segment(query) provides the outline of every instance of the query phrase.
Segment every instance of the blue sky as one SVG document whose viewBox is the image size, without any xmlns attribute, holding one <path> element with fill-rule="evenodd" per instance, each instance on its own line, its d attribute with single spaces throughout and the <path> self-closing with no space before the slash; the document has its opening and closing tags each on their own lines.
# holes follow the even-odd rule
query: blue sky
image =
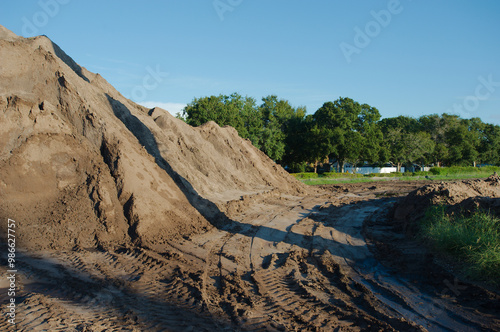
<svg viewBox="0 0 500 332">
<path fill-rule="evenodd" d="M 484 122 L 500 124 L 500 1 L 426 0 L 351 1 L 246 0 L 135 1 L 26 0 L 22 1 L 4 1 L 0 13 L 0 23 L 17 34 L 25 37 L 46 34 L 80 64 L 93 72 L 98 72 L 126 96 L 142 104 L 163 106 L 174 113 L 197 97 L 236 92 L 259 99 L 273 93 L 297 106 L 306 106 L 308 113 L 313 113 L 325 102 L 347 97 L 378 108 L 384 118 L 407 114 L 416 117 L 427 114 L 455 113 L 465 118 L 480 117 Z"/>
</svg>

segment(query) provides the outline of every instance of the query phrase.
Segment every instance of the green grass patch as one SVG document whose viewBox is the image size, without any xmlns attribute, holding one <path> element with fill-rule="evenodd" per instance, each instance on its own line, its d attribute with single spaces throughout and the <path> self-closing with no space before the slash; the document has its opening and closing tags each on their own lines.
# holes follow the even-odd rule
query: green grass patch
<svg viewBox="0 0 500 332">
<path fill-rule="evenodd" d="M 300 180 L 307 180 L 328 179 L 342 179 L 361 178 L 364 176 L 360 174 L 344 173 L 326 172 L 321 174 L 315 173 L 306 172 L 304 173 L 292 173 L 291 175 Z"/>
<path fill-rule="evenodd" d="M 309 173 L 303 172 L 305 173 L 292 173 L 291 175 L 300 180 L 304 180 L 309 179 L 318 178 L 318 174 L 316 173 Z"/>
<path fill-rule="evenodd" d="M 430 171 L 417 171 L 412 173 L 412 176 L 428 176 L 432 174 Z"/>
<path fill-rule="evenodd" d="M 292 175 L 301 181 L 309 185 L 319 185 L 341 183 L 348 183 L 371 182 L 386 180 L 394 180 L 407 181 L 422 180 L 445 181 L 461 180 L 477 178 L 485 178 L 496 172 L 500 173 L 500 167 L 492 166 L 480 167 L 482 168 L 466 167 L 448 167 L 432 168 L 431 171 L 408 172 L 402 173 L 398 172 L 388 173 L 372 173 L 367 175 L 347 173 L 342 173 L 328 172 L 321 174 L 311 172 L 297 173 L 292 173 Z M 432 171 L 437 168 L 439 171 Z"/>
<path fill-rule="evenodd" d="M 350 173 L 343 173 L 329 172 L 325 172 L 320 176 L 321 178 L 334 179 L 341 179 L 350 178 L 348 179 L 355 178 L 362 178 L 363 176 L 362 174 Z"/>
<path fill-rule="evenodd" d="M 444 206 L 434 206 L 429 208 L 421 225 L 421 234 L 436 250 L 459 260 L 465 266 L 464 271 L 466 275 L 475 279 L 485 281 L 498 286 L 500 279 L 500 219 L 499 219 L 484 211 L 478 211 L 469 217 L 459 216 L 450 216 L 446 214 Z"/>
<path fill-rule="evenodd" d="M 475 173 L 467 174 L 466 173 L 462 174 L 446 175 L 441 175 L 429 176 L 430 179 L 437 181 L 442 181 L 461 180 L 469 179 L 486 178 L 493 174 L 491 173 Z"/>
<path fill-rule="evenodd" d="M 349 183 L 353 183 L 370 182 L 374 182 L 374 180 L 367 178 L 359 177 L 353 178 L 349 178 L 343 177 L 345 178 L 318 178 L 316 179 L 300 180 L 304 183 L 308 185 L 323 185 L 330 184 Z"/>
<path fill-rule="evenodd" d="M 430 173 L 434 175 L 450 176 L 453 175 L 471 175 L 475 174 L 479 175 L 483 174 L 487 174 L 489 175 L 495 172 L 500 172 L 500 167 L 496 166 L 472 167 L 453 166 L 451 167 L 434 167 L 430 169 Z"/>
<path fill-rule="evenodd" d="M 369 177 L 399 177 L 404 176 L 402 175 L 407 173 L 395 172 L 390 172 L 392 173 L 371 173 L 364 176 Z M 411 176 L 412 173 L 408 173 Z"/>
</svg>

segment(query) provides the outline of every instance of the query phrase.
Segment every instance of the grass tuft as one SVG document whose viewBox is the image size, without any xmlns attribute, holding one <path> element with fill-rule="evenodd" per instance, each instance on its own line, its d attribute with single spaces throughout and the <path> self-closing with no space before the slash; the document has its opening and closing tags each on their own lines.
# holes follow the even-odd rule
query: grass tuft
<svg viewBox="0 0 500 332">
<path fill-rule="evenodd" d="M 493 284 L 498 285 L 500 278 L 500 220 L 492 215 L 484 211 L 478 211 L 468 217 L 462 216 L 450 216 L 446 214 L 444 206 L 433 206 L 427 210 L 426 214 L 422 223 L 421 231 L 424 238 L 428 239 L 433 247 L 441 252 L 452 256 L 465 263 L 467 267 L 464 272 L 468 276 L 478 280 L 483 280 Z"/>
</svg>

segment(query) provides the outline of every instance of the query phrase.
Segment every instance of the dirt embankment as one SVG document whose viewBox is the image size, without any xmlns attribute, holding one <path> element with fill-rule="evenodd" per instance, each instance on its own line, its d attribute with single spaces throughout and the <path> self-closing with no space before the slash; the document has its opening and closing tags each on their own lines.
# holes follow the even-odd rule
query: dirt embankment
<svg viewBox="0 0 500 332">
<path fill-rule="evenodd" d="M 483 209 L 500 216 L 500 177 L 495 173 L 486 179 L 477 179 L 449 182 L 442 182 L 429 184 L 412 192 L 403 200 L 397 204 L 394 210 L 394 217 L 397 221 L 401 222 L 404 227 L 410 230 L 414 230 L 417 221 L 423 217 L 427 209 L 432 205 L 442 205 L 447 206 L 448 212 L 452 214 L 468 214 L 478 209 Z"/>
<path fill-rule="evenodd" d="M 76 245 L 86 247 L 115 243 L 134 242 L 147 246 L 160 244 L 168 239 L 206 231 L 221 218 L 227 201 L 239 200 L 242 196 L 274 191 L 282 193 L 304 191 L 304 187 L 248 142 L 240 138 L 233 128 L 222 128 L 211 122 L 199 128 L 191 127 L 159 108 L 149 110 L 126 99 L 98 74 L 93 74 L 77 64 L 55 44 L 44 36 L 25 39 L 0 26 L 0 138 L 0 220 L 16 219 L 21 230 L 18 240 L 27 248 L 70 248 Z"/>
</svg>

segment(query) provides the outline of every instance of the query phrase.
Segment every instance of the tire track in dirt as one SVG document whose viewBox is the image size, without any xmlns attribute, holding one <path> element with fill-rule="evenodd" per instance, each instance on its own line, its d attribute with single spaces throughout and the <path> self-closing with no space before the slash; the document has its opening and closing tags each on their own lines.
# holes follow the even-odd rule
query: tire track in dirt
<svg viewBox="0 0 500 332">
<path fill-rule="evenodd" d="M 183 331 L 188 330 L 207 331 L 220 330 L 221 325 L 199 311 L 199 307 L 195 312 L 193 306 L 180 306 L 172 305 L 172 286 L 163 281 L 161 272 L 165 265 L 159 258 L 142 250 L 123 249 L 113 252 L 90 251 L 79 249 L 74 252 L 57 254 L 49 260 L 22 257 L 22 269 L 30 274 L 31 282 L 24 285 L 32 298 L 31 302 L 24 301 L 17 309 L 23 314 L 19 316 L 18 330 L 34 330 L 50 326 L 55 327 L 61 318 L 73 324 L 85 324 L 94 328 L 100 326 L 113 330 L 132 330 L 163 331 L 167 329 L 173 331 Z M 125 266 L 136 274 L 121 274 L 127 276 L 125 283 L 115 278 Z M 175 289 L 176 293 L 182 292 L 185 283 L 177 283 Z M 59 275 L 47 272 L 47 268 L 59 270 Z M 191 293 L 184 298 L 193 298 Z M 187 318 L 185 312 L 192 312 Z M 43 265 L 44 269 L 36 266 Z"/>
<path fill-rule="evenodd" d="M 259 309 L 262 315 L 253 317 L 247 323 L 250 329 L 263 328 L 271 322 L 275 322 L 276 328 L 281 329 L 292 330 L 300 326 L 300 330 L 333 330 L 339 327 L 338 321 L 332 319 L 331 313 L 339 311 L 328 303 L 322 302 L 311 296 L 297 283 L 293 276 L 298 267 L 290 270 L 290 263 L 287 256 L 293 248 L 300 250 L 291 252 L 296 256 L 312 248 L 311 238 L 317 226 L 308 219 L 312 209 L 306 209 L 301 206 L 296 206 L 281 210 L 279 214 L 276 214 L 265 223 L 261 223 L 259 227 L 265 226 L 259 230 L 267 234 L 259 234 L 259 231 L 253 236 L 249 254 L 252 262 L 252 274 L 263 300 Z M 303 233 L 294 233 L 305 220 L 306 226 L 301 225 Z M 258 260 L 257 255 L 264 259 L 262 262 Z M 266 252 L 267 256 L 263 257 L 261 252 Z M 284 240 L 288 245 L 283 245 Z"/>
<path fill-rule="evenodd" d="M 293 276 L 282 274 L 286 271 L 273 270 L 269 271 L 260 270 L 255 277 L 262 293 L 265 298 L 264 312 L 266 312 L 268 320 L 279 320 L 279 323 L 288 330 L 293 330 L 297 324 L 300 325 L 302 330 L 306 330 L 315 331 L 321 329 L 327 331 L 332 331 L 338 326 L 337 322 L 332 321 L 331 315 L 335 310 L 329 305 L 316 300 L 302 288 L 297 283 Z M 260 322 L 261 325 L 265 322 Z"/>
<path fill-rule="evenodd" d="M 221 309 L 219 305 L 219 296 L 222 279 L 221 251 L 224 243 L 234 235 L 230 233 L 223 233 L 209 245 L 211 246 L 207 251 L 207 256 L 205 260 L 205 263 L 202 274 L 202 278 L 201 297 L 209 312 L 214 315 L 222 315 Z M 213 283 L 209 283 L 209 279 L 214 279 Z"/>
<path fill-rule="evenodd" d="M 481 325 L 471 318 L 471 313 L 463 312 L 444 299 L 434 299 L 403 277 L 395 277 L 376 260 L 364 237 L 362 227 L 367 218 L 376 218 L 376 214 L 390 206 L 391 200 L 369 200 L 351 195 L 345 200 L 339 196 L 336 206 L 316 197 L 299 199 L 258 201 L 239 215 L 235 215 L 221 230 L 214 229 L 202 234 L 168 243 L 159 249 L 130 247 L 91 249 L 76 248 L 72 251 L 20 256 L 22 275 L 19 310 L 19 331 L 44 330 L 149 331 L 235 331 L 240 330 L 263 331 L 419 331 L 426 329 L 433 331 L 456 329 L 481 330 Z M 443 313 L 434 318 L 426 307 L 429 303 Z M 1 322 L 0 329 L 8 326 Z"/>
<path fill-rule="evenodd" d="M 129 250 L 122 250 L 122 255 L 128 260 L 127 265 L 130 266 L 130 260 L 140 264 L 135 271 L 140 270 L 129 287 L 132 292 L 143 299 L 141 306 L 147 310 L 148 321 L 147 326 L 148 330 L 161 330 L 168 327 L 174 330 L 176 329 L 183 330 L 191 326 L 201 330 L 208 330 L 219 327 L 218 323 L 206 324 L 195 317 L 188 319 L 183 315 L 186 311 L 199 312 L 202 314 L 203 308 L 198 296 L 194 294 L 197 290 L 182 280 L 187 280 L 186 276 L 183 276 L 181 271 L 177 271 L 172 279 L 165 272 L 168 262 L 163 258 L 155 253 L 144 250 Z M 165 301 L 172 303 L 176 303 L 178 307 L 173 307 L 165 305 Z M 134 304 L 130 302 L 130 307 Z M 208 320 L 207 316 L 204 319 Z"/>
<path fill-rule="evenodd" d="M 297 308 L 297 306 L 290 306 L 301 302 L 300 296 L 288 291 L 284 278 L 280 270 L 275 267 L 275 263 L 279 260 L 278 255 L 280 252 L 275 245 L 282 242 L 286 238 L 287 234 L 284 230 L 282 231 L 268 227 L 277 223 L 277 219 L 284 218 L 284 216 L 292 214 L 295 207 L 280 209 L 278 213 L 274 212 L 267 220 L 258 224 L 251 240 L 249 251 L 249 259 L 251 263 L 250 269 L 259 293 L 262 298 L 260 302 L 260 308 L 255 311 L 263 314 L 252 317 L 250 328 L 262 329 L 267 325 L 274 323 L 275 328 L 282 330 L 293 330 L 293 322 L 298 320 L 301 325 L 308 325 L 306 321 L 302 321 L 302 317 L 292 310 Z M 266 233 L 264 236 L 260 233 Z M 261 255 L 265 252 L 264 256 Z"/>
<path fill-rule="evenodd" d="M 90 321 L 95 321 L 95 326 L 99 321 L 109 322 L 108 326 L 113 326 L 118 317 L 115 312 L 99 305 L 88 296 L 99 287 L 92 282 L 71 272 L 75 271 L 66 271 L 60 263 L 52 257 L 50 261 L 40 258 L 36 259 L 23 255 L 19 260 L 18 266 L 24 271 L 20 276 L 27 275 L 22 282 L 22 288 L 17 295 L 18 300 L 23 300 L 18 306 L 16 318 L 17 324 L 16 329 L 20 331 L 45 330 L 56 330 L 62 327 L 68 328 L 86 325 Z M 72 288 L 78 284 L 83 293 Z M 60 273 L 53 273 L 55 268 Z"/>
<path fill-rule="evenodd" d="M 480 330 L 481 328 L 472 320 L 446 309 L 451 305 L 442 299 L 437 299 L 423 293 L 411 285 L 409 281 L 394 277 L 391 273 L 378 262 L 370 251 L 362 234 L 362 226 L 365 220 L 381 209 L 386 209 L 394 202 L 389 200 L 378 200 L 374 202 L 366 202 L 344 207 L 329 220 L 329 226 L 335 230 L 323 231 L 319 242 L 314 247 L 325 245 L 325 240 L 332 241 L 336 260 L 349 274 L 350 278 L 364 287 L 380 301 L 380 308 L 389 313 L 394 312 L 398 316 L 403 317 L 432 331 L 463 330 Z M 438 317 L 433 317 L 433 309 L 440 313 Z"/>
<path fill-rule="evenodd" d="M 302 206 L 295 206 L 282 211 L 258 226 L 259 230 L 253 237 L 249 253 L 252 264 L 253 277 L 261 295 L 264 299 L 256 312 L 266 313 L 260 316 L 254 315 L 252 327 L 262 327 L 270 321 L 275 321 L 288 330 L 296 328 L 311 330 L 322 330 L 326 331 L 338 328 L 348 328 L 352 326 L 386 326 L 390 329 L 388 325 L 377 319 L 389 317 L 378 312 L 372 305 L 367 305 L 368 311 L 358 310 L 359 301 L 352 303 L 352 299 L 346 297 L 347 301 L 337 300 L 331 300 L 329 295 L 325 295 L 325 289 L 329 286 L 323 286 L 323 290 L 313 295 L 313 290 L 309 289 L 303 285 L 303 281 L 298 276 L 305 273 L 304 279 L 310 277 L 307 273 L 301 271 L 308 257 L 318 251 L 313 240 L 317 235 L 316 230 L 324 226 L 309 219 L 310 214 L 318 212 L 319 206 L 310 205 L 306 208 Z M 357 284 L 360 294 L 367 291 L 366 287 Z M 314 268 L 317 275 L 323 275 L 318 268 Z M 352 241 L 345 245 L 354 245 Z M 397 325 L 401 322 L 392 320 Z M 375 319 L 372 315 L 379 316 Z"/>
<path fill-rule="evenodd" d="M 252 244 L 253 237 L 258 230 L 259 226 L 266 221 L 267 214 L 257 209 L 254 213 L 246 211 L 247 217 L 251 216 L 255 224 L 243 224 L 237 223 L 229 224 L 224 227 L 224 236 L 219 236 L 211 243 L 208 251 L 203 274 L 203 291 L 210 300 L 211 312 L 226 315 L 234 322 L 246 329 L 257 330 L 266 330 L 272 329 L 267 321 L 260 325 L 254 317 L 250 319 L 255 323 L 245 324 L 249 318 L 248 315 L 253 316 L 255 303 L 260 302 L 257 286 L 252 278 L 246 278 L 246 281 L 241 280 L 241 276 L 249 271 L 252 265 L 251 258 L 245 260 L 248 250 Z M 250 307 L 238 310 L 241 305 Z M 207 283 L 211 279 L 215 279 L 214 283 Z M 243 316 L 240 311 L 246 312 Z"/>
</svg>

